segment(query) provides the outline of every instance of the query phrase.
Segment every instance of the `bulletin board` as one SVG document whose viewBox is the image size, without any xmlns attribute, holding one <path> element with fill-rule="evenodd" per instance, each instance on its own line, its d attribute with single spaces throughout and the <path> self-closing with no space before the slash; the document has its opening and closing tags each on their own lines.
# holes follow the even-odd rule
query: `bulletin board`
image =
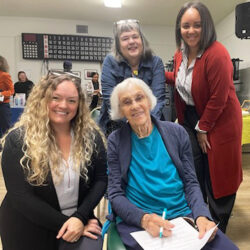
<svg viewBox="0 0 250 250">
<path fill-rule="evenodd" d="M 108 37 L 86 36 L 69 35 L 47 34 L 22 33 L 22 45 L 23 59 L 46 60 L 60 60 L 81 61 L 98 62 L 102 62 L 107 54 L 110 52 L 113 40 L 112 38 Z"/>
</svg>

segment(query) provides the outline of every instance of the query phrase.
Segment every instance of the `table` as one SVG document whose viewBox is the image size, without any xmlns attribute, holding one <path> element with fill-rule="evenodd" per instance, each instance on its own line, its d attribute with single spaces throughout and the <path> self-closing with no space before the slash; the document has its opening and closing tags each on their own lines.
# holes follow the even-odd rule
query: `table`
<svg viewBox="0 0 250 250">
<path fill-rule="evenodd" d="M 243 117 L 243 122 L 242 137 L 242 145 L 245 144 L 249 144 L 250 142 L 250 115 L 246 116 Z"/>
<path fill-rule="evenodd" d="M 20 108 L 15 107 L 11 108 L 11 125 L 14 125 L 18 120 L 24 109 L 25 108 Z"/>
</svg>

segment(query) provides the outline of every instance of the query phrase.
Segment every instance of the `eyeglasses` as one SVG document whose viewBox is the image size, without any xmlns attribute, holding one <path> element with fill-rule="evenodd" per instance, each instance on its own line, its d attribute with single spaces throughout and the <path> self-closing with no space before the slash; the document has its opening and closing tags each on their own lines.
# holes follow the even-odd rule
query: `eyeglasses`
<svg viewBox="0 0 250 250">
<path fill-rule="evenodd" d="M 132 106 L 134 102 L 137 104 L 141 103 L 146 99 L 146 95 L 142 94 L 143 93 L 138 93 L 134 98 L 130 97 L 127 97 L 121 100 L 120 106 L 123 107 L 128 107 Z"/>
<path fill-rule="evenodd" d="M 127 20 L 122 20 L 115 22 L 114 21 L 113 32 L 116 37 L 117 32 L 118 30 L 118 33 L 122 31 L 120 30 L 124 28 L 122 27 L 123 25 L 136 24 L 139 28 L 139 21 L 135 19 L 125 19 Z"/>
<path fill-rule="evenodd" d="M 135 23 L 139 25 L 139 21 L 135 19 L 125 19 L 127 20 L 122 20 L 115 22 L 114 21 L 114 25 L 117 25 L 115 26 L 119 25 L 133 23 Z"/>
<path fill-rule="evenodd" d="M 50 70 L 48 73 L 48 76 L 52 75 L 56 77 L 57 76 L 65 75 L 69 76 L 72 80 L 74 82 L 79 85 L 81 85 L 81 78 L 75 74 L 70 72 L 58 71 L 54 70 Z"/>
</svg>

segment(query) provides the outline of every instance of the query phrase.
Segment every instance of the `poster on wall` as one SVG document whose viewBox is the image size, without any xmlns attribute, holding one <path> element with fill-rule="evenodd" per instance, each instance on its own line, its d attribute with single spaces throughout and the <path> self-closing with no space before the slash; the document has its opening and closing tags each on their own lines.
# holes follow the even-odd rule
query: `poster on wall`
<svg viewBox="0 0 250 250">
<path fill-rule="evenodd" d="M 102 62 L 107 54 L 110 52 L 113 40 L 111 37 L 85 36 L 70 35 L 48 34 L 22 33 L 22 43 L 23 59 L 58 60 L 85 61 L 96 62 Z"/>
<path fill-rule="evenodd" d="M 93 78 L 92 77 L 93 73 L 96 73 L 98 71 L 94 69 L 85 69 L 84 72 L 84 78 L 85 80 L 89 80 Z"/>
</svg>

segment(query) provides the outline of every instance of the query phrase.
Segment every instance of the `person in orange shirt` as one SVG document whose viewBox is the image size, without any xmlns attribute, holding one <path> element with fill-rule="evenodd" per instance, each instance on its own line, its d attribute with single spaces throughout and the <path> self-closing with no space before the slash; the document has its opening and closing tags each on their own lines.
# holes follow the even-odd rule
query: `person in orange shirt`
<svg viewBox="0 0 250 250">
<path fill-rule="evenodd" d="M 0 138 L 2 137 L 4 133 L 8 130 L 11 124 L 11 111 L 9 103 L 10 99 L 10 98 L 14 93 L 14 86 L 9 73 L 8 74 L 9 68 L 7 61 L 4 57 L 0 56 L 0 118 L 1 116 L 0 123 Z"/>
</svg>

